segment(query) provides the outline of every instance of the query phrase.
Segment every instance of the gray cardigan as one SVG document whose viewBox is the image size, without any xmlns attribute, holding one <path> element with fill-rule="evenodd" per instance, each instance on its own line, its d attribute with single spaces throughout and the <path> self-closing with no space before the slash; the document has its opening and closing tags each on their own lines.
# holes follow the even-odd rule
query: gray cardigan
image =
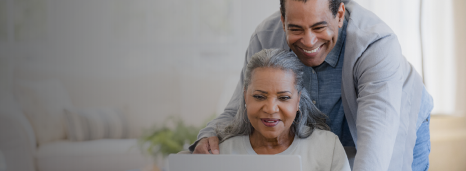
<svg viewBox="0 0 466 171">
<path fill-rule="evenodd" d="M 342 75 L 342 99 L 344 110 L 353 139 L 356 145 L 357 151 L 353 166 L 354 170 L 381 171 L 385 170 L 410 171 L 413 158 L 413 150 L 416 139 L 416 124 L 418 120 L 424 86 L 420 76 L 403 56 L 397 37 L 389 27 L 374 14 L 353 1 L 348 1 L 346 5 L 347 12 L 344 18 L 348 19 L 346 42 Z M 276 12 L 261 23 L 251 37 L 249 46 L 246 52 L 245 67 L 252 55 L 263 49 L 278 48 L 289 49 L 280 18 L 280 12 Z M 242 95 L 242 90 L 244 66 L 241 77 L 232 98 L 222 114 L 207 125 L 199 134 L 198 138 L 215 136 L 215 127 L 224 125 L 233 118 L 237 111 Z M 419 118 L 425 119 L 431 111 L 427 110 Z"/>
</svg>

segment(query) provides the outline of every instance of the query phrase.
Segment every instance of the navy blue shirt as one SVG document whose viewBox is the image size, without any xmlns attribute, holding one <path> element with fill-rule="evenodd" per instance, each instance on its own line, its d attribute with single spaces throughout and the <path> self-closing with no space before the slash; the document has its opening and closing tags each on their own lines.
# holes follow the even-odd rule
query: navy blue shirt
<svg viewBox="0 0 466 171">
<path fill-rule="evenodd" d="M 327 56 L 324 62 L 320 65 L 316 67 L 306 67 L 304 77 L 305 87 L 310 93 L 311 100 L 316 106 L 320 110 L 328 116 L 327 123 L 331 129 L 331 131 L 338 136 L 343 146 L 355 146 L 346 120 L 342 103 L 341 92 L 342 71 L 345 47 L 346 29 L 347 22 L 345 18 L 343 28 L 339 28 L 339 34 L 337 42 L 335 46 Z"/>
</svg>

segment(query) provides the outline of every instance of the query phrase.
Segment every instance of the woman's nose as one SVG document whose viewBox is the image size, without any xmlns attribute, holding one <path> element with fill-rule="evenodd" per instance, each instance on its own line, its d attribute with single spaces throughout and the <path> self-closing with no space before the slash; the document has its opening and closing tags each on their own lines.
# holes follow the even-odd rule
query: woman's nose
<svg viewBox="0 0 466 171">
<path fill-rule="evenodd" d="M 268 114 L 273 114 L 278 112 L 279 110 L 278 105 L 276 100 L 268 100 L 266 104 L 264 106 L 263 111 Z"/>
<path fill-rule="evenodd" d="M 302 39 L 302 44 L 308 47 L 312 47 L 316 44 L 318 40 L 315 34 L 311 31 L 306 31 L 303 38 Z"/>
</svg>

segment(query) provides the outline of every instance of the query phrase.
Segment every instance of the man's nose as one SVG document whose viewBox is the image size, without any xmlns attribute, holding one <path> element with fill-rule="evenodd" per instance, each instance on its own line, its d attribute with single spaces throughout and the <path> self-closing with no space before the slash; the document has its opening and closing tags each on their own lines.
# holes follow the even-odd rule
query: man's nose
<svg viewBox="0 0 466 171">
<path fill-rule="evenodd" d="M 303 45 L 308 47 L 312 47 L 316 44 L 318 40 L 315 34 L 311 31 L 306 31 L 303 38 L 302 39 L 302 43 Z M 309 50 L 311 49 L 306 49 Z"/>
<path fill-rule="evenodd" d="M 268 114 L 274 114 L 278 112 L 279 110 L 278 105 L 276 100 L 271 100 L 273 99 L 269 100 L 268 100 L 264 106 L 263 111 Z"/>
</svg>

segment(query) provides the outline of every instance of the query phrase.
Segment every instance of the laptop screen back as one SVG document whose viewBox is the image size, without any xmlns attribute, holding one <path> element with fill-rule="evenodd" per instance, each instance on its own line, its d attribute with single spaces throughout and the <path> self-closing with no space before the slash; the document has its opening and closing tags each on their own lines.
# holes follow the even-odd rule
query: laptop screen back
<svg viewBox="0 0 466 171">
<path fill-rule="evenodd" d="M 245 171 L 301 171 L 301 157 L 298 155 L 216 155 L 194 154 L 171 154 L 168 160 L 169 164 L 168 171 L 238 171 L 238 170 Z"/>
</svg>

